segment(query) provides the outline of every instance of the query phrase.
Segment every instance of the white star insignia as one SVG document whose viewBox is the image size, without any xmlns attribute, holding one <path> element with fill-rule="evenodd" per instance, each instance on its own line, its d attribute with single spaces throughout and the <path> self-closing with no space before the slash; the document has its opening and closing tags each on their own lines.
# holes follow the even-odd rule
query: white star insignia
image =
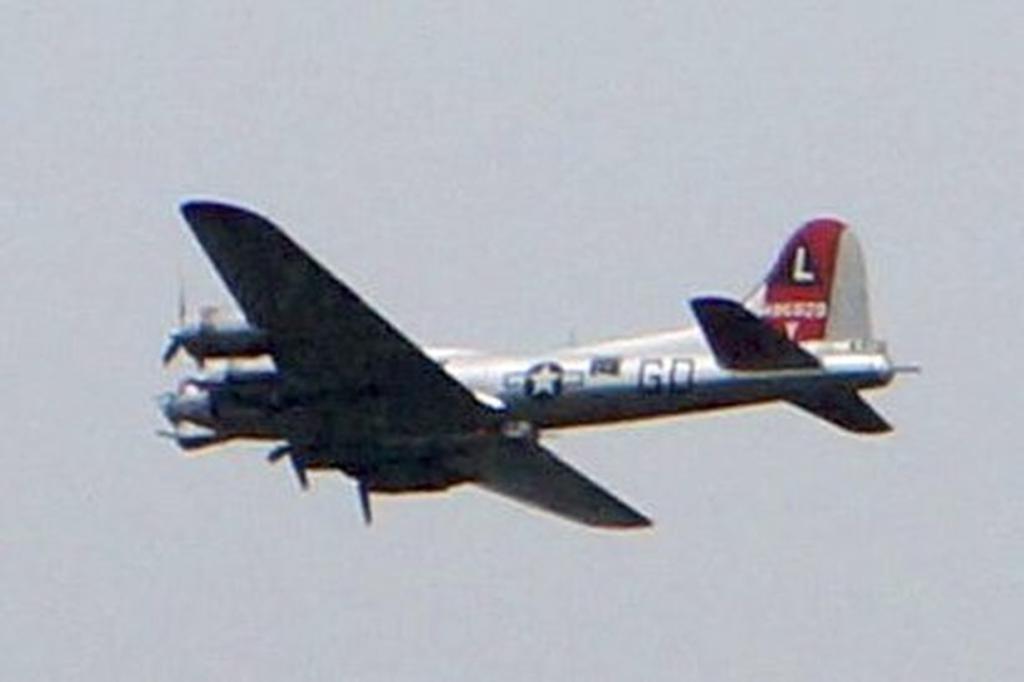
<svg viewBox="0 0 1024 682">
<path fill-rule="evenodd" d="M 528 374 L 528 392 L 531 397 L 540 397 L 544 396 L 553 397 L 559 394 L 561 390 L 562 373 L 559 367 L 550 363 L 547 363 L 535 368 Z"/>
</svg>

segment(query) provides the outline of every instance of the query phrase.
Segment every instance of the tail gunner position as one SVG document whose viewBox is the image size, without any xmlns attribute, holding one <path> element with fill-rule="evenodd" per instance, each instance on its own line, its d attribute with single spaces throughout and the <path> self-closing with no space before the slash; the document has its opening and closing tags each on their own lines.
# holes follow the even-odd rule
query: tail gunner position
<svg viewBox="0 0 1024 682">
<path fill-rule="evenodd" d="M 183 349 L 200 364 L 219 358 L 222 369 L 195 374 L 161 399 L 162 410 L 175 429 L 167 434 L 188 451 L 240 438 L 275 441 L 269 461 L 289 458 L 302 488 L 308 487 L 307 470 L 338 469 L 356 480 L 365 521 L 371 521 L 370 494 L 438 491 L 467 482 L 572 520 L 593 526 L 626 528 L 651 525 L 649 519 L 556 457 L 539 442 L 542 430 L 623 421 L 777 401 L 787 402 L 844 430 L 864 434 L 886 433 L 891 427 L 859 396 L 859 390 L 887 385 L 896 371 L 871 329 L 865 272 L 860 247 L 848 227 L 834 218 L 815 219 L 801 227 L 784 246 L 764 282 L 743 302 L 707 297 L 690 301 L 699 326 L 523 356 L 496 355 L 476 351 L 423 349 L 402 334 L 268 220 L 245 209 L 212 202 L 192 202 L 181 208 L 186 221 L 245 315 L 245 320 L 225 320 L 208 308 L 198 323 L 175 330 L 163 359 L 168 362 Z"/>
</svg>

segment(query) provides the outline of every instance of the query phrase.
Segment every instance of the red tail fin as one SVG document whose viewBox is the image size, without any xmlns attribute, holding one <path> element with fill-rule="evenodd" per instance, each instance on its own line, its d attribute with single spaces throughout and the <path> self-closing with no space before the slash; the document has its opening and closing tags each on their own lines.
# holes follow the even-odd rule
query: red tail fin
<svg viewBox="0 0 1024 682">
<path fill-rule="evenodd" d="M 834 300 L 838 293 L 836 284 L 841 241 L 847 229 L 845 224 L 835 219 L 822 218 L 809 221 L 795 233 L 785 245 L 763 285 L 747 302 L 747 306 L 792 340 L 798 342 L 822 339 L 829 335 L 829 322 Z"/>
</svg>

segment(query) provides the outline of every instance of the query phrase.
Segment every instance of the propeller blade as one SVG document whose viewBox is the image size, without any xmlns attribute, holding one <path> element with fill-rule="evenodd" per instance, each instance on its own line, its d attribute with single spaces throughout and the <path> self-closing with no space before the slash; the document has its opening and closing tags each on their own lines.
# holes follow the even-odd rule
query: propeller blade
<svg viewBox="0 0 1024 682">
<path fill-rule="evenodd" d="M 302 490 L 309 490 L 309 483 L 304 460 L 300 457 L 293 453 L 291 456 L 291 461 L 294 472 Z"/>
<path fill-rule="evenodd" d="M 358 484 L 358 489 L 361 507 L 364 523 L 369 527 L 372 523 L 372 513 L 370 501 L 370 493 L 368 487 L 364 481 L 360 480 Z"/>
<path fill-rule="evenodd" d="M 293 447 L 289 444 L 285 444 L 274 449 L 267 455 L 267 460 L 272 464 L 287 456 L 290 457 L 293 470 L 299 482 L 300 486 L 303 490 L 308 490 L 309 486 L 309 482 L 304 458 L 296 453 Z"/>
<path fill-rule="evenodd" d="M 177 299 L 177 327 L 176 331 L 170 334 L 170 340 L 161 357 L 162 363 L 165 367 L 173 361 L 183 346 L 183 340 L 178 333 L 184 328 L 186 313 L 186 298 L 182 275 L 179 267 L 177 275 L 178 284 Z"/>
<path fill-rule="evenodd" d="M 175 426 L 180 420 L 174 410 L 174 406 L 176 395 L 172 392 L 167 392 L 155 397 L 158 406 L 163 415 Z"/>
<path fill-rule="evenodd" d="M 215 434 L 203 435 L 187 435 L 175 432 L 163 430 L 159 430 L 155 433 L 159 436 L 173 440 L 182 450 L 189 451 L 205 448 L 222 442 L 222 439 Z"/>
<path fill-rule="evenodd" d="M 185 289 L 183 279 L 179 269 L 178 278 L 178 289 L 177 310 L 178 324 L 179 328 L 184 326 L 187 312 L 187 307 Z"/>
<path fill-rule="evenodd" d="M 171 335 L 171 338 L 161 357 L 162 363 L 165 366 L 169 364 L 176 356 L 182 347 L 182 343 L 180 339 L 177 335 Z"/>
<path fill-rule="evenodd" d="M 267 455 L 267 461 L 272 464 L 275 463 L 291 452 L 291 446 L 286 444 L 287 445 L 282 445 L 275 448 Z"/>
</svg>

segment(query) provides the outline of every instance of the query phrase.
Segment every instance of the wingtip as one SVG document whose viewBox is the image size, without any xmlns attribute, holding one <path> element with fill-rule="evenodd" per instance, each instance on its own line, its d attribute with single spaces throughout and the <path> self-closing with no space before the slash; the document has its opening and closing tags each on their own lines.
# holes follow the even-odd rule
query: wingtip
<svg viewBox="0 0 1024 682">
<path fill-rule="evenodd" d="M 719 317 L 726 315 L 743 315 L 746 310 L 741 303 L 723 296 L 708 295 L 691 298 L 689 302 L 691 309 L 703 328 L 705 322 L 710 322 Z"/>
<path fill-rule="evenodd" d="M 239 207 L 221 202 L 204 199 L 190 199 L 180 203 L 181 214 L 186 218 L 190 218 L 204 216 L 213 213 L 224 213 L 228 211 L 237 211 L 241 210 Z"/>
<path fill-rule="evenodd" d="M 609 514 L 599 519 L 594 519 L 590 521 L 589 525 L 613 531 L 619 530 L 621 531 L 640 530 L 653 527 L 654 523 L 653 520 L 633 509 L 627 508 L 619 510 L 614 514 Z"/>
<path fill-rule="evenodd" d="M 647 517 L 638 514 L 638 518 L 629 521 L 624 523 L 609 526 L 609 528 L 625 530 L 641 530 L 651 528 L 654 526 L 653 520 Z"/>
<path fill-rule="evenodd" d="M 690 301 L 691 307 L 725 306 L 732 306 L 739 304 L 735 301 L 723 296 L 709 295 L 693 297 Z"/>
<path fill-rule="evenodd" d="M 884 419 L 882 419 L 880 424 L 863 432 L 866 434 L 873 435 L 883 435 L 892 433 L 895 431 L 895 427 Z"/>
<path fill-rule="evenodd" d="M 188 220 L 206 213 L 214 207 L 220 205 L 219 203 L 203 200 L 190 200 L 182 201 L 179 207 L 182 216 Z"/>
<path fill-rule="evenodd" d="M 183 201 L 180 206 L 180 210 L 184 218 L 191 223 L 214 217 L 223 217 L 233 215 L 254 215 L 251 211 L 235 205 L 213 200 L 196 199 Z"/>
</svg>

